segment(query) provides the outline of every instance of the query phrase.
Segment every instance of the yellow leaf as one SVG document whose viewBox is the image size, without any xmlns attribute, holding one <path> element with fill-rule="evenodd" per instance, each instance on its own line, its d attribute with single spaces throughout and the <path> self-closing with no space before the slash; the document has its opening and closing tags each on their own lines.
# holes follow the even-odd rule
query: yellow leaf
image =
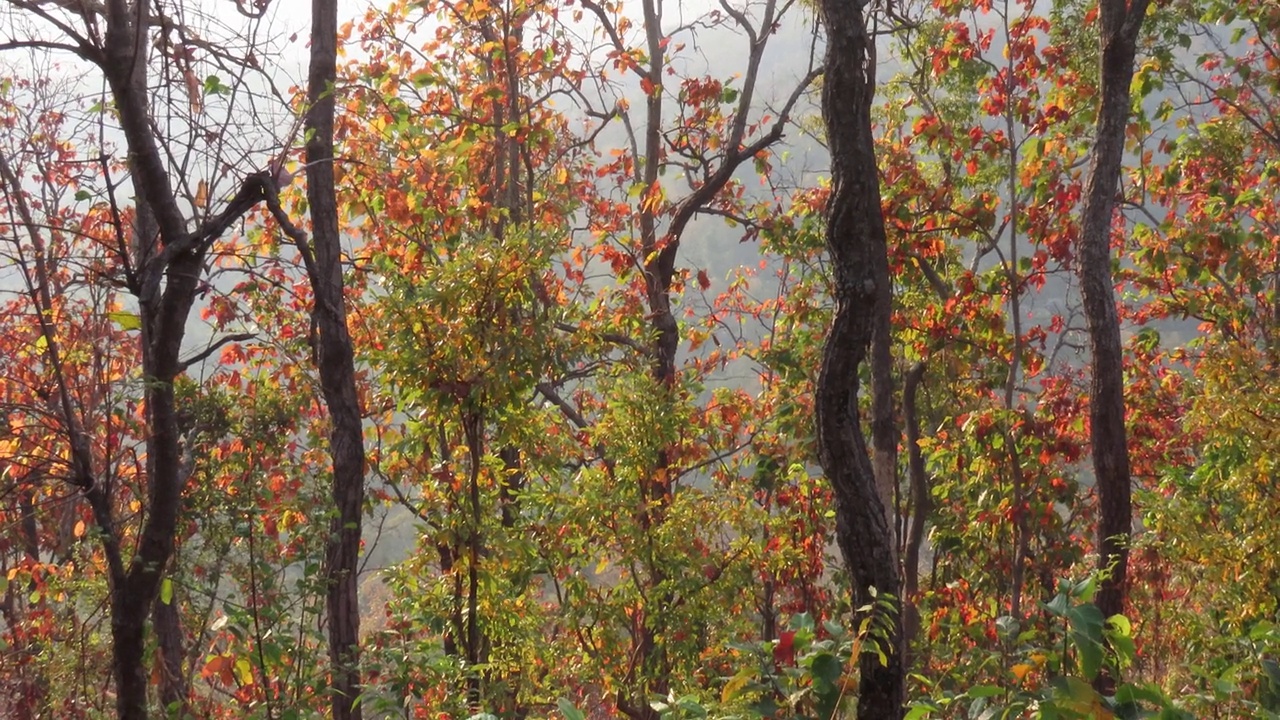
<svg viewBox="0 0 1280 720">
<path fill-rule="evenodd" d="M 1028 664 L 1016 664 L 1011 667 L 1011 671 L 1018 681 L 1022 681 L 1030 670 L 1034 669 Z"/>
<path fill-rule="evenodd" d="M 86 528 L 85 522 L 82 520 L 80 520 L 75 523 L 73 530 L 74 537 L 79 538 L 83 536 L 85 532 Z"/>
<path fill-rule="evenodd" d="M 722 691 L 722 695 L 721 702 L 727 704 L 736 698 L 742 690 L 751 680 L 751 674 L 749 670 L 743 669 L 738 672 L 734 677 L 727 682 Z"/>
<path fill-rule="evenodd" d="M 143 323 L 137 314 L 126 311 L 114 311 L 108 313 L 108 318 L 118 325 L 123 331 L 140 330 Z"/>
<path fill-rule="evenodd" d="M 241 685 L 252 685 L 254 681 L 251 664 L 246 658 L 240 657 L 235 661 L 234 668 L 237 678 Z"/>
</svg>

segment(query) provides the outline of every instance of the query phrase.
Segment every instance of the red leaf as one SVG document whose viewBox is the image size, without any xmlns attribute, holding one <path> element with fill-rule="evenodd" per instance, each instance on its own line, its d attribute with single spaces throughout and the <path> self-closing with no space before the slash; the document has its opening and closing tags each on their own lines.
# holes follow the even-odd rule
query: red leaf
<svg viewBox="0 0 1280 720">
<path fill-rule="evenodd" d="M 773 652 L 776 665 L 780 666 L 792 666 L 795 664 L 794 631 L 787 630 L 779 633 L 779 637 Z"/>
</svg>

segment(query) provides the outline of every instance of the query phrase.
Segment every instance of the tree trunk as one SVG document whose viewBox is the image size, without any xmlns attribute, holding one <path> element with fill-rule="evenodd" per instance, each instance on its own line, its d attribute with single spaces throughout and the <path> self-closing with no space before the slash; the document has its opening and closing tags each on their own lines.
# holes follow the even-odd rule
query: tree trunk
<svg viewBox="0 0 1280 720">
<path fill-rule="evenodd" d="M 832 160 L 832 192 L 827 209 L 826 241 L 833 269 L 836 312 L 825 346 L 815 399 L 819 460 L 835 492 L 838 542 L 851 575 L 854 608 L 872 604 L 872 642 L 879 643 L 886 662 L 870 651 L 860 656 L 858 719 L 889 720 L 903 717 L 904 689 L 899 602 L 884 599 L 900 590 L 894 543 L 862 431 L 858 410 L 859 366 L 866 357 L 878 324 L 890 309 L 884 300 L 889 281 L 886 242 L 870 116 L 874 78 L 871 42 L 858 6 L 843 0 L 822 0 L 821 10 L 827 32 L 822 108 Z"/>
<path fill-rule="evenodd" d="M 190 718 L 189 706 L 189 689 L 185 667 L 186 651 L 184 647 L 181 619 L 176 596 L 166 603 L 159 597 L 153 602 L 152 617 L 161 667 L 159 693 L 166 717 Z"/>
<path fill-rule="evenodd" d="M 337 720 L 359 720 L 363 715 L 357 699 L 360 694 L 359 651 L 358 557 L 361 539 L 365 461 L 360 410 L 355 381 L 353 350 L 347 326 L 335 188 L 333 134 L 335 103 L 333 93 L 336 76 L 337 19 L 336 0 L 313 0 L 306 131 L 307 193 L 313 228 L 314 263 L 308 269 L 314 296 L 313 319 L 319 335 L 316 344 L 317 363 L 323 394 L 331 417 L 330 452 L 333 464 L 332 497 L 335 506 L 326 552 L 328 638 L 331 667 L 332 715 Z"/>
<path fill-rule="evenodd" d="M 901 538 L 897 504 L 898 477 L 897 472 L 899 433 L 895 418 L 894 389 L 891 343 L 891 309 L 878 312 L 873 330 L 870 355 L 872 397 L 871 429 L 873 469 L 878 493 L 896 548 Z M 877 286 L 877 303 L 879 308 L 891 308 L 892 290 L 890 281 Z M 888 277 L 887 258 L 883 276 Z"/>
<path fill-rule="evenodd" d="M 925 361 L 920 361 L 915 364 L 907 374 L 904 382 L 903 403 L 910 486 L 910 517 L 905 544 L 903 568 L 904 650 L 912 642 L 919 630 L 920 624 L 919 613 L 916 605 L 919 588 L 919 559 L 927 521 L 932 510 L 932 500 L 923 457 L 920 446 L 919 414 L 917 408 L 918 391 L 926 369 Z"/>
<path fill-rule="evenodd" d="M 147 108 L 146 74 L 147 39 L 146 14 L 123 0 L 110 0 L 102 64 L 129 148 L 129 160 L 139 201 L 139 229 L 158 232 L 163 251 L 156 254 L 151 236 L 134 239 L 145 281 L 139 299 L 146 419 L 149 434 L 146 440 L 147 510 L 137 547 L 127 567 L 116 543 L 109 488 L 96 481 L 85 490 L 103 535 L 108 558 L 112 615 L 113 663 L 117 686 L 117 711 L 121 720 L 144 720 L 148 714 L 147 699 L 149 676 L 145 663 L 145 635 L 147 620 L 175 545 L 174 537 L 184 481 L 173 382 L 182 370 L 179 354 L 202 268 L 202 251 L 187 229 L 162 160 Z"/>
<path fill-rule="evenodd" d="M 1093 152 L 1085 187 L 1078 255 L 1078 268 L 1092 356 L 1092 380 L 1090 390 L 1090 439 L 1100 510 L 1097 528 L 1098 568 L 1110 573 L 1101 585 L 1095 603 L 1107 617 L 1123 612 L 1129 538 L 1132 522 L 1130 468 L 1126 436 L 1122 352 L 1111 265 L 1111 240 L 1117 190 L 1131 105 L 1130 87 L 1133 75 L 1137 39 L 1149 0 L 1135 0 L 1127 9 L 1125 0 L 1100 0 L 1100 109 L 1097 117 Z"/>
</svg>

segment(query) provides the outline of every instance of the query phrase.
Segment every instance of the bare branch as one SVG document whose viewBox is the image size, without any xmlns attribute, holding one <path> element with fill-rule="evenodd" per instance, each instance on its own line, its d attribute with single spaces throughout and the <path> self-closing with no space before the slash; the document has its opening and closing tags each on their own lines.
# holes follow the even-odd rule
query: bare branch
<svg viewBox="0 0 1280 720">
<path fill-rule="evenodd" d="M 254 339 L 257 337 L 255 333 L 235 333 L 221 338 L 211 343 L 206 349 L 187 359 L 179 362 L 180 373 L 187 370 L 190 367 L 203 361 L 225 345 L 235 342 L 242 342 Z"/>
</svg>

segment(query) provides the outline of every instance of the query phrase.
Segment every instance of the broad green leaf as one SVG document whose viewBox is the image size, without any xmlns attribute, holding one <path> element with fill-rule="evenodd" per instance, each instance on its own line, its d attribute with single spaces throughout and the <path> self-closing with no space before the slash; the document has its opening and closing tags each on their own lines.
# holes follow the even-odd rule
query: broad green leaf
<svg viewBox="0 0 1280 720">
<path fill-rule="evenodd" d="M 135 313 L 124 311 L 114 311 L 108 313 L 108 318 L 123 330 L 128 331 L 136 330 L 140 329 L 142 325 L 140 317 Z"/>
<path fill-rule="evenodd" d="M 560 697 L 557 701 L 557 707 L 566 720 L 585 720 L 585 714 L 566 698 Z"/>
</svg>

